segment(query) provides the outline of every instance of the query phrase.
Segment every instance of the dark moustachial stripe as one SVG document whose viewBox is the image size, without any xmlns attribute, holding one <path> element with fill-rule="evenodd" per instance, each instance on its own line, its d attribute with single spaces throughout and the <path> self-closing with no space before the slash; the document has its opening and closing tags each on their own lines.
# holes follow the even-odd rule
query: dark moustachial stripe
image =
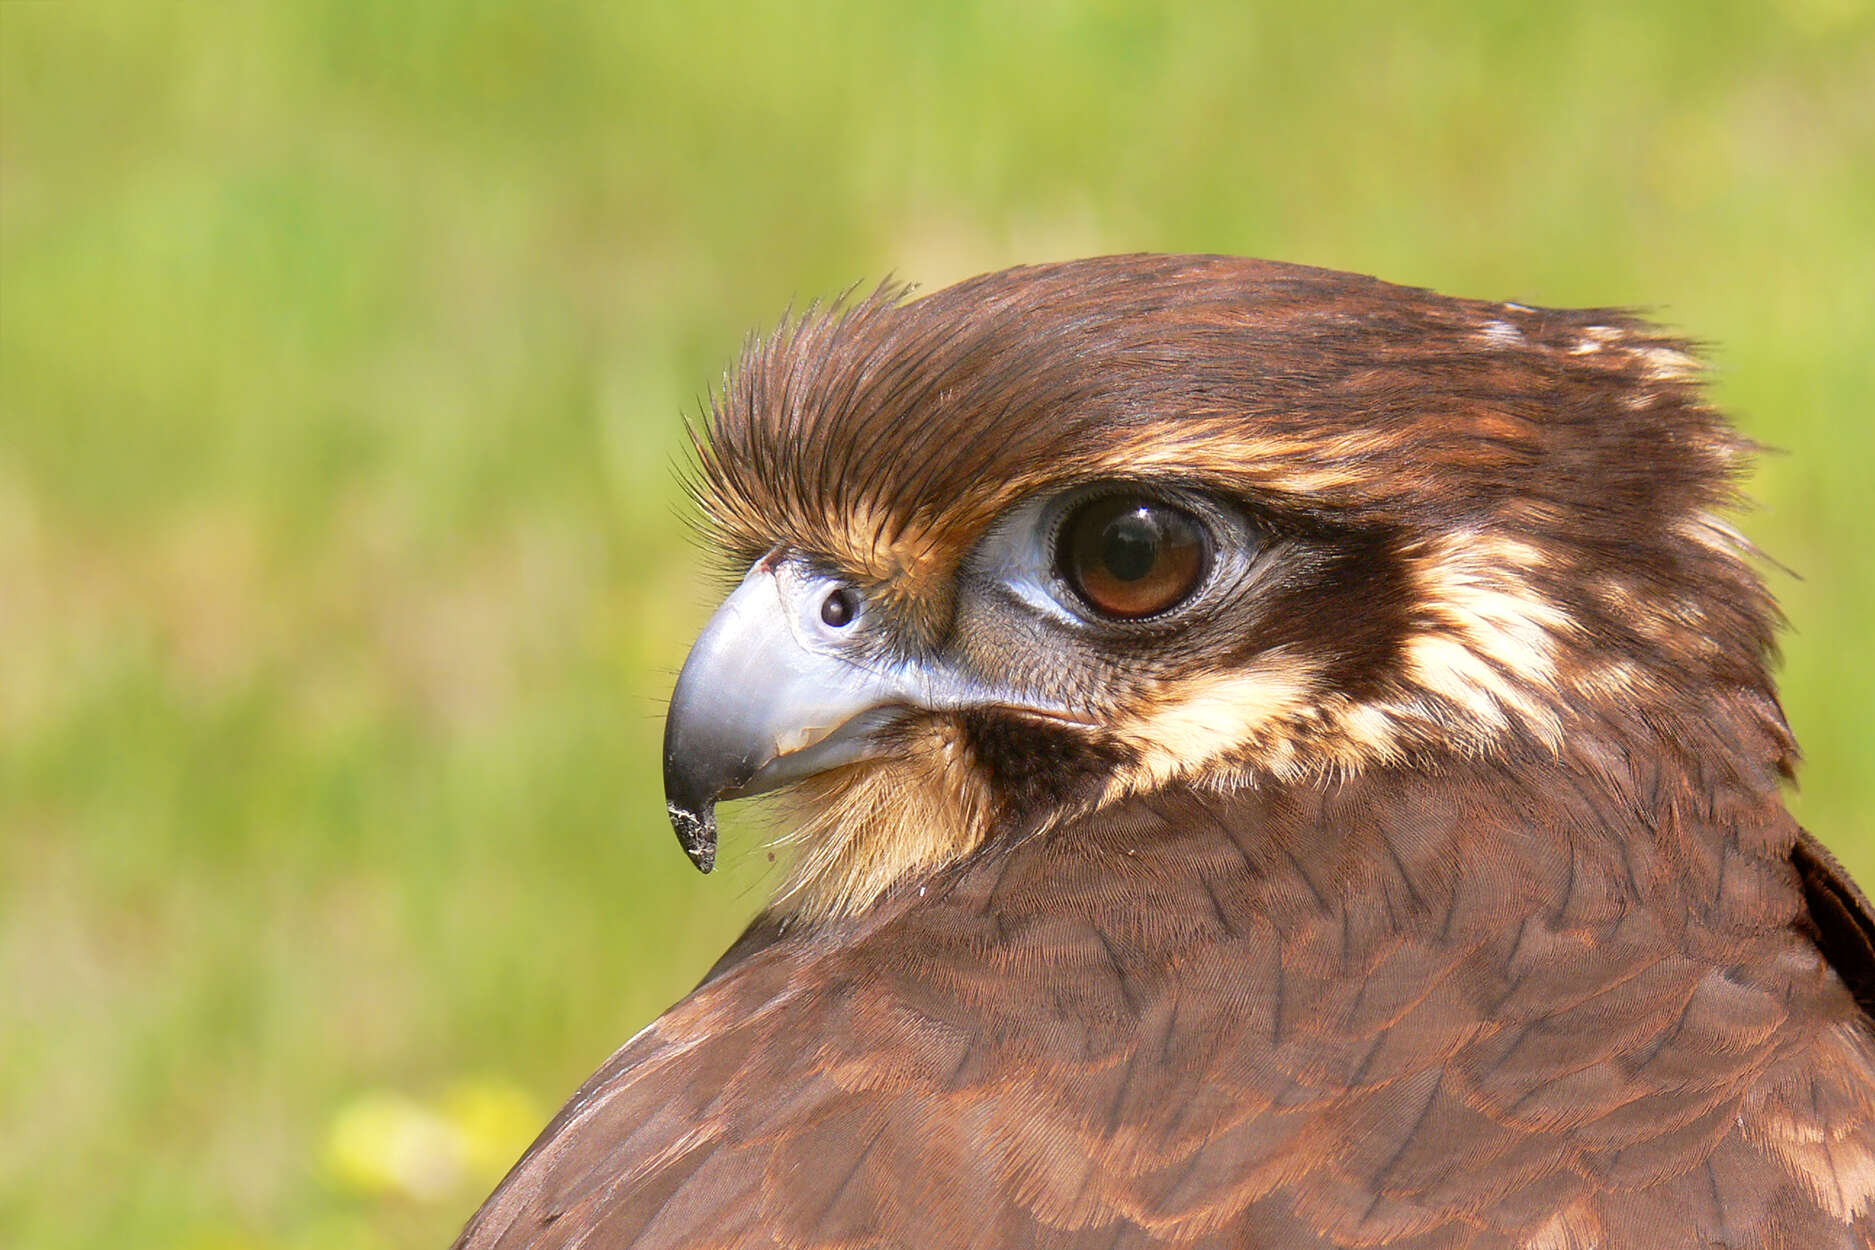
<svg viewBox="0 0 1875 1250">
<path fill-rule="evenodd" d="M 1031 825 L 1039 814 L 1066 809 L 1095 797 L 1116 767 L 1128 762 L 1125 746 L 1089 737 L 1085 732 L 1035 719 L 989 711 L 972 711 L 961 718 L 968 751 L 990 777 L 992 789 L 1004 805 L 1004 818 L 1013 829 Z"/>
</svg>

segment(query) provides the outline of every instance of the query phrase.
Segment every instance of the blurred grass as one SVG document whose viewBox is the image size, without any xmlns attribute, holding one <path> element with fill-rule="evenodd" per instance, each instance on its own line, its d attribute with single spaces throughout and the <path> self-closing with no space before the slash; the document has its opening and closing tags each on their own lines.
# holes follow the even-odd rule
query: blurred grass
<svg viewBox="0 0 1875 1250">
<path fill-rule="evenodd" d="M 1794 625 L 1784 692 L 1809 758 L 1799 810 L 1868 879 L 1875 878 L 1875 768 L 1870 396 L 1875 393 L 1875 17 L 1864 2 L 1419 7 L 1408 24 L 1383 5 L 1093 4 L 139 6 L 0 2 L 0 1122 L 0 1241 L 12 1247 L 442 1245 L 533 1126 L 598 1060 L 689 985 L 757 904 L 764 858 L 747 830 L 728 878 L 695 879 L 663 824 L 655 777 L 661 699 L 710 598 L 686 546 L 668 466 L 680 416 L 784 305 L 894 272 L 930 286 L 1005 263 L 1111 250 L 1223 250 L 1325 264 L 1461 293 L 1544 303 L 1644 303 L 1716 347 L 1720 396 L 1752 434 L 1789 452 L 1765 463 L 1746 530 L 1803 578 L 1777 580 Z"/>
</svg>

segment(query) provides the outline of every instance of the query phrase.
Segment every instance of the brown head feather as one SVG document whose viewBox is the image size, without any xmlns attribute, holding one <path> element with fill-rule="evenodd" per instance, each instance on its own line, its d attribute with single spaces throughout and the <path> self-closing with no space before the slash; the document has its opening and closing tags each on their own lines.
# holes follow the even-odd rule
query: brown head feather
<svg viewBox="0 0 1875 1250">
<path fill-rule="evenodd" d="M 1024 498 L 1110 479 L 1188 487 L 1226 498 L 1314 552 L 1320 576 L 1300 579 L 1233 650 L 1200 654 L 1101 710 L 1120 755 L 1098 802 L 1188 779 L 1226 787 L 1265 776 L 1344 775 L 1373 764 L 1534 746 L 1551 752 L 1581 718 L 1645 708 L 1653 723 L 1696 723 L 1712 698 L 1745 698 L 1790 752 L 1767 672 L 1777 615 L 1740 536 L 1718 516 L 1732 505 L 1750 447 L 1705 400 L 1690 345 L 1620 310 L 1550 310 L 1450 297 L 1322 270 L 1222 256 L 1117 256 L 992 273 L 914 300 L 897 285 L 788 323 L 748 347 L 699 442 L 697 492 L 720 544 L 744 566 L 779 544 L 803 552 L 855 581 L 922 647 L 939 648 L 953 639 L 954 575 L 985 531 Z M 944 847 L 972 845 L 979 831 L 935 838 Z M 832 819 L 850 838 L 870 836 L 852 820 Z"/>
<path fill-rule="evenodd" d="M 1191 483 L 1231 492 L 1279 521 L 1391 532 L 1419 547 L 1482 535 L 1603 650 L 1670 675 L 1768 687 L 1763 675 L 1776 615 L 1738 535 L 1716 515 L 1730 507 L 1750 448 L 1704 400 L 1689 344 L 1616 309 L 1553 310 L 1454 298 L 1331 271 L 1228 257 L 1139 255 L 1019 268 L 983 276 L 914 300 L 890 284 L 855 304 L 812 313 L 749 346 L 698 446 L 700 496 L 717 539 L 745 565 L 780 540 L 806 549 L 909 605 L 934 630 L 944 625 L 947 577 L 984 528 L 1034 490 L 1114 477 Z"/>
</svg>

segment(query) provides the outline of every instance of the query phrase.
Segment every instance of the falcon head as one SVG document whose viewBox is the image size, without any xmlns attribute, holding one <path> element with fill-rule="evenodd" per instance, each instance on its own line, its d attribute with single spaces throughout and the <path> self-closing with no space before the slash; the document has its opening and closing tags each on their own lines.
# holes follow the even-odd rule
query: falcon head
<svg viewBox="0 0 1875 1250">
<path fill-rule="evenodd" d="M 898 287 L 791 322 L 751 345 L 697 438 L 694 487 L 713 537 L 741 579 L 695 643 L 671 701 L 664 757 L 669 812 L 687 853 L 706 872 L 715 860 L 715 802 L 779 789 L 793 806 L 797 851 L 782 910 L 811 917 L 848 913 L 997 837 L 1027 835 L 1131 795 L 1178 786 L 1217 790 L 1341 778 L 1376 766 L 1557 755 L 1576 728 L 1617 724 L 1690 735 L 1711 698 L 1747 698 L 1788 753 L 1766 669 L 1775 615 L 1738 532 L 1721 520 L 1749 448 L 1701 398 L 1698 366 L 1683 343 L 1618 310 L 1561 311 L 1457 299 L 1334 272 L 1222 257 L 1126 256 L 1005 270 L 914 300 Z"/>
</svg>

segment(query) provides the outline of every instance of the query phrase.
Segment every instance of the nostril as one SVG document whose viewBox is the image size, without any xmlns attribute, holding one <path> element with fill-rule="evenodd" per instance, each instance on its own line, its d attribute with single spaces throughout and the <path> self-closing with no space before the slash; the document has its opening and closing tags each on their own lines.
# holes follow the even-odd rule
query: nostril
<svg viewBox="0 0 1875 1250">
<path fill-rule="evenodd" d="M 858 614 L 860 605 L 857 593 L 850 588 L 842 587 L 829 593 L 821 605 L 820 614 L 824 623 L 833 628 L 845 628 Z"/>
</svg>

